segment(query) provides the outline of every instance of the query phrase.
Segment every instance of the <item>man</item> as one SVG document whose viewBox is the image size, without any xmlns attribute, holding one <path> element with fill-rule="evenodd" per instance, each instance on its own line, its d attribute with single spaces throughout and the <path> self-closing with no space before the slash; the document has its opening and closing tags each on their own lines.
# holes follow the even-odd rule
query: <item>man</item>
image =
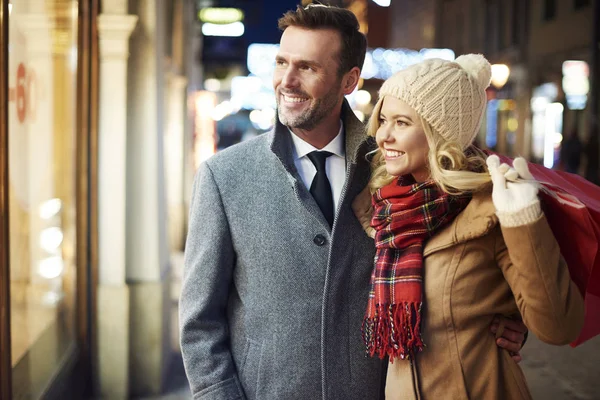
<svg viewBox="0 0 600 400">
<path fill-rule="evenodd" d="M 373 241 L 364 233 L 351 208 L 352 201 L 368 183 L 369 166 L 364 155 L 374 147 L 366 139 L 363 126 L 343 99 L 357 87 L 366 49 L 366 39 L 358 30 L 358 22 L 351 12 L 333 7 L 309 6 L 286 14 L 278 21 L 282 34 L 273 81 L 278 107 L 278 120 L 273 131 L 218 153 L 200 167 L 194 186 L 180 307 L 182 353 L 194 399 L 383 399 L 384 362 L 364 356 L 361 327 L 366 305 L 374 253 Z M 520 343 L 523 334 L 513 332 L 509 340 Z"/>
</svg>

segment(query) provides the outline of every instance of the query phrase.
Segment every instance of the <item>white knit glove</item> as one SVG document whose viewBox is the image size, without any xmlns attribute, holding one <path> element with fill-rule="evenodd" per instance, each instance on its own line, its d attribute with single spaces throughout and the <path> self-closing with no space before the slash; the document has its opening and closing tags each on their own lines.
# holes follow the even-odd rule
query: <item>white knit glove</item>
<svg viewBox="0 0 600 400">
<path fill-rule="evenodd" d="M 513 168 L 503 163 L 502 165 L 497 155 L 490 155 L 486 161 L 493 184 L 492 198 L 500 224 L 505 227 L 515 227 L 530 224 L 536 221 L 542 215 L 541 206 L 538 197 L 539 184 L 535 180 L 529 171 L 526 160 L 521 157 L 516 158 L 513 162 Z"/>
</svg>

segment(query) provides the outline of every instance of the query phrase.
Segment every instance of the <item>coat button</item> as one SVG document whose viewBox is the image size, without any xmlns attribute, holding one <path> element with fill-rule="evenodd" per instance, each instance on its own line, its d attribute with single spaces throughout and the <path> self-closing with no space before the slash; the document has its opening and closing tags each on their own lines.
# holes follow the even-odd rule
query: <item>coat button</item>
<svg viewBox="0 0 600 400">
<path fill-rule="evenodd" d="M 321 246 L 325 245 L 326 243 L 326 239 L 323 235 L 319 234 L 318 234 L 314 237 L 313 241 L 316 245 Z"/>
</svg>

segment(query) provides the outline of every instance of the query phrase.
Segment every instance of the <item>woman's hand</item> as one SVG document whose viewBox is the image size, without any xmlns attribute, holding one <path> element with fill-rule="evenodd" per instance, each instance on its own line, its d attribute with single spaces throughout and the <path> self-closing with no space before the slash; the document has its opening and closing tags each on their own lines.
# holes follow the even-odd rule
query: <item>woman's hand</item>
<svg viewBox="0 0 600 400">
<path fill-rule="evenodd" d="M 513 227 L 525 225 L 535 222 L 542 214 L 540 203 L 537 195 L 539 186 L 529 171 L 526 161 L 520 157 L 516 158 L 513 162 L 513 168 L 504 163 L 502 165 L 497 155 L 491 155 L 486 160 L 493 184 L 492 199 L 497 211 L 496 213 L 502 226 L 509 227 Z"/>
<path fill-rule="evenodd" d="M 365 231 L 369 237 L 374 238 L 375 236 L 375 229 L 370 226 L 373 210 L 371 199 L 371 194 L 368 185 L 359 193 L 355 199 L 352 204 L 352 208 L 358 220 Z"/>
<path fill-rule="evenodd" d="M 496 315 L 493 320 L 492 324 L 490 326 L 490 331 L 496 336 L 496 344 L 500 347 L 508 351 L 514 361 L 518 364 L 522 359 L 520 352 L 527 337 L 528 330 L 522 321 L 505 317 L 501 315 Z"/>
</svg>

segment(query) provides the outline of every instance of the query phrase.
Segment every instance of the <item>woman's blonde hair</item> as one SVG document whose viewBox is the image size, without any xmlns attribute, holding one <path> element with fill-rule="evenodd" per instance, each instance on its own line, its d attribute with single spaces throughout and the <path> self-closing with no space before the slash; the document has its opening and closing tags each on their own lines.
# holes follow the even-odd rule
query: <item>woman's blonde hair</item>
<svg viewBox="0 0 600 400">
<path fill-rule="evenodd" d="M 448 194 L 457 195 L 476 192 L 487 189 L 492 182 L 486 166 L 486 155 L 478 148 L 471 146 L 464 150 L 458 143 L 446 140 L 432 128 L 430 124 L 419 115 L 421 124 L 429 145 L 428 158 L 428 166 L 430 173 L 430 179 L 436 182 L 441 189 Z M 371 161 L 372 176 L 369 185 L 372 193 L 393 181 L 395 177 L 387 173 L 384 155 L 377 149 L 368 154 L 373 154 Z M 380 125 L 379 119 L 384 96 L 377 103 L 367 125 L 367 135 L 374 137 Z"/>
</svg>

